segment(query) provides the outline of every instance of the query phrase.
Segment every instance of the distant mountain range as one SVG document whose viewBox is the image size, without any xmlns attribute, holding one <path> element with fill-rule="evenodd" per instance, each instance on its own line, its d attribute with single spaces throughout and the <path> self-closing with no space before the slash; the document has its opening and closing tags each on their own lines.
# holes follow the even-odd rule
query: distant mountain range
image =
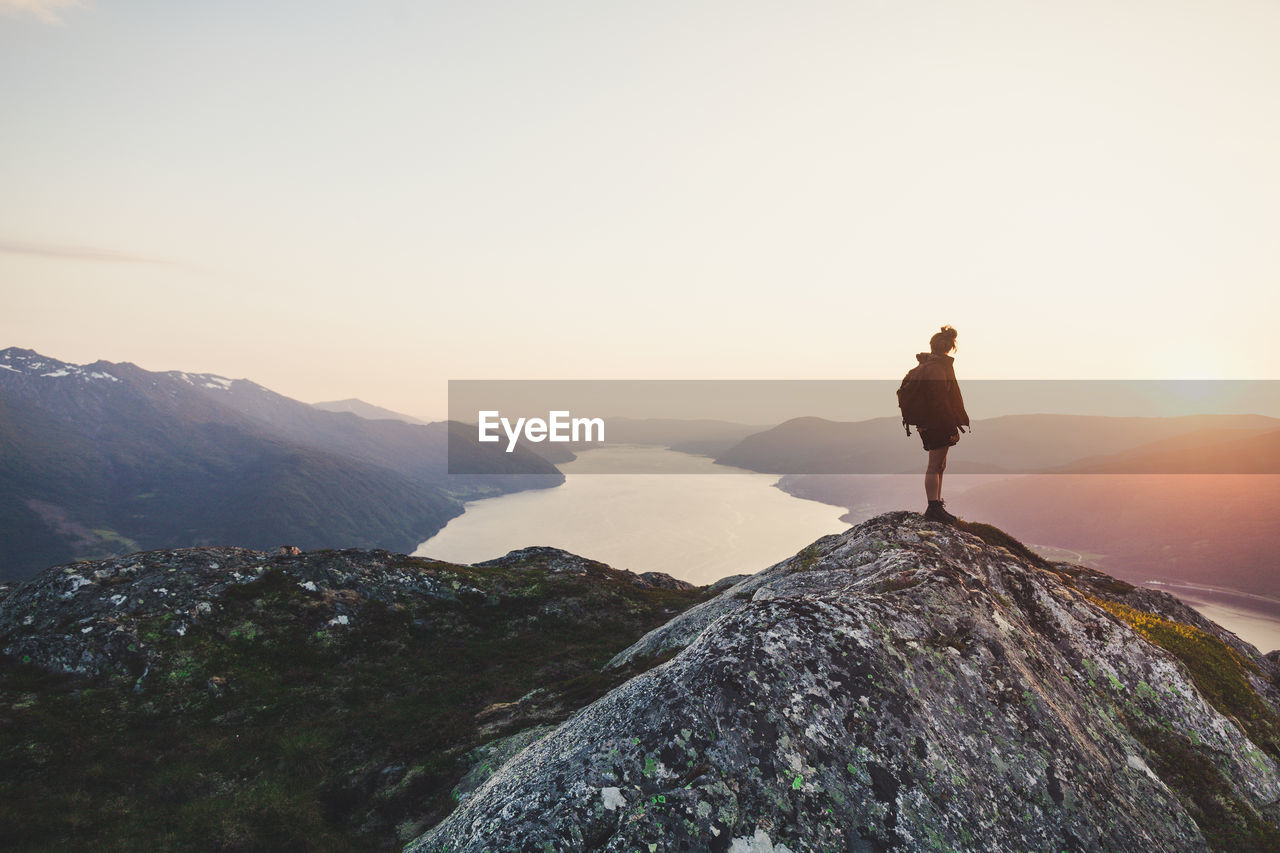
<svg viewBox="0 0 1280 853">
<path fill-rule="evenodd" d="M 396 420 L 414 424 L 425 425 L 429 422 L 398 412 L 371 404 L 357 398 L 349 398 L 341 400 L 319 402 L 311 404 L 314 408 L 334 412 L 349 412 L 370 420 Z"/>
<path fill-rule="evenodd" d="M 1237 427 L 1203 429 L 1153 442 L 1115 454 L 1083 459 L 1062 468 L 1061 473 L 1122 474 L 1280 474 L 1280 429 L 1250 429 Z"/>
<path fill-rule="evenodd" d="M 463 501 L 504 492 L 559 485 L 564 478 L 551 464 L 525 451 L 508 454 L 474 443 L 471 431 L 446 421 L 422 426 L 321 410 L 246 380 L 176 371 L 150 372 L 128 363 L 69 364 L 23 348 L 0 349 L 0 579 L 25 578 L 41 567 L 80 558 L 97 558 L 145 548 L 222 544 L 267 548 L 286 543 L 304 547 L 381 547 L 408 551 L 463 511 Z M 449 433 L 461 436 L 453 451 L 474 453 L 467 469 L 481 474 L 452 477 L 445 472 Z"/>
<path fill-rule="evenodd" d="M 751 425 L 712 419 L 671 419 L 655 418 L 645 419 L 613 418 L 609 421 L 609 441 L 616 441 L 665 446 L 677 451 L 711 456 L 729 449 L 749 436 L 770 429 L 771 425 Z"/>
<path fill-rule="evenodd" d="M 1111 473 L 1280 473 L 1280 419 L 1256 415 L 1199 415 L 1180 417 L 1118 417 L 1039 414 L 1006 416 L 976 421 L 972 431 L 961 438 L 961 447 L 948 462 L 949 473 L 1023 473 L 1096 470 Z M 766 473 L 793 474 L 889 474 L 920 470 L 922 453 L 919 438 L 906 436 L 897 418 L 880 418 L 856 422 L 835 422 L 813 416 L 791 419 L 771 429 L 745 437 L 735 445 L 715 455 L 716 462 Z"/>
</svg>

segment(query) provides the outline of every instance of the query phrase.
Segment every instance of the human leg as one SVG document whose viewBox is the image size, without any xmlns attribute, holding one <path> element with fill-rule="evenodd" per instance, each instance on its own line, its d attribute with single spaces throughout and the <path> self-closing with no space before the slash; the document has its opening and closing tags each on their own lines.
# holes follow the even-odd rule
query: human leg
<svg viewBox="0 0 1280 853">
<path fill-rule="evenodd" d="M 948 523 L 953 523 L 957 521 L 957 517 L 946 511 L 941 498 L 942 477 L 946 466 L 946 458 L 949 445 L 929 450 L 929 461 L 926 472 L 925 484 L 928 507 L 924 514 L 926 519 Z"/>
<path fill-rule="evenodd" d="M 942 446 L 944 447 L 928 450 L 928 462 L 925 477 L 925 488 L 927 500 L 931 502 L 941 500 L 941 484 L 946 465 L 946 458 L 950 446 Z"/>
</svg>

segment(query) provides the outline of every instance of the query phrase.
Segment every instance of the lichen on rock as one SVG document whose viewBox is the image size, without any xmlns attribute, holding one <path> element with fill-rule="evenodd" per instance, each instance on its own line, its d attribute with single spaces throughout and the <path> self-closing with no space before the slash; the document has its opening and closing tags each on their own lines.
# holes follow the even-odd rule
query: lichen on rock
<svg viewBox="0 0 1280 853">
<path fill-rule="evenodd" d="M 1132 588 L 1093 570 L 1034 559 L 984 529 L 971 533 L 900 512 L 879 516 L 741 581 L 648 634 L 609 663 L 613 668 L 677 651 L 675 657 L 627 681 L 515 755 L 445 820 L 407 846 L 414 853 L 514 850 L 684 851 L 1091 850 L 1121 851 L 1264 850 L 1279 849 L 1280 752 L 1272 736 L 1280 722 L 1275 663 L 1165 594 Z M 1198 671 L 1201 653 L 1237 662 L 1239 670 L 1219 696 Z M 1166 624 L 1188 626 L 1188 645 L 1179 646 L 1156 631 Z M 1144 631 L 1133 612 L 1163 620 Z"/>
</svg>

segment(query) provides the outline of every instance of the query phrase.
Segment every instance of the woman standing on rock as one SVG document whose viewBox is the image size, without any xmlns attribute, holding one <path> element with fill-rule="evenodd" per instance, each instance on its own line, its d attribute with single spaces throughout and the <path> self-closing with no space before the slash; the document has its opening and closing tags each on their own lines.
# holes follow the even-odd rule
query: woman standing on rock
<svg viewBox="0 0 1280 853">
<path fill-rule="evenodd" d="M 960 432 L 970 425 L 954 370 L 952 353 L 956 348 L 957 330 L 945 324 L 930 340 L 930 352 L 916 354 L 919 365 L 908 374 L 899 391 L 899 401 L 908 435 L 912 424 L 916 425 L 924 448 L 929 453 L 925 479 L 925 489 L 928 506 L 924 516 L 931 520 L 952 523 L 958 518 L 947 511 L 941 498 L 941 486 L 949 447 L 958 443 Z"/>
</svg>

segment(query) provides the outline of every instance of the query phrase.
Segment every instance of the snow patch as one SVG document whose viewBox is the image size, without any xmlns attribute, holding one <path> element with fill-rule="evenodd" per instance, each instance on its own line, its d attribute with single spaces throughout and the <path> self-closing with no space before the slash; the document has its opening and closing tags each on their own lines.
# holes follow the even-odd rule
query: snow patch
<svg viewBox="0 0 1280 853">
<path fill-rule="evenodd" d="M 612 811 L 626 806 L 626 801 L 618 787 L 606 787 L 601 789 L 602 802 L 605 809 Z"/>
</svg>

